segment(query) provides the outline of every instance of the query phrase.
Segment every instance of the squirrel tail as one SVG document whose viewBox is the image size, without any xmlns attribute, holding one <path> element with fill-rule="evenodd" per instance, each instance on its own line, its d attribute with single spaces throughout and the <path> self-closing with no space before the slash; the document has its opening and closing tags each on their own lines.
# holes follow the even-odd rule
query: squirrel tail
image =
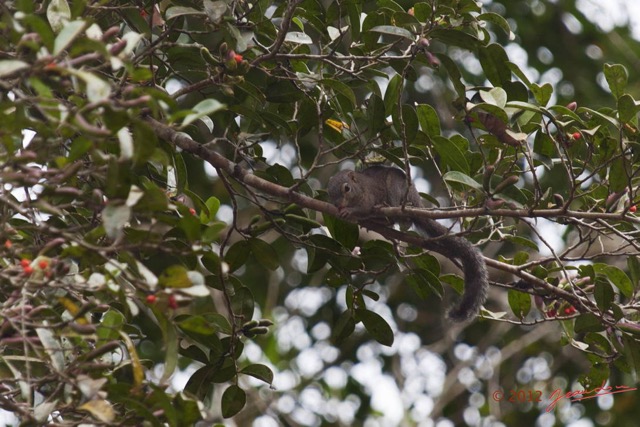
<svg viewBox="0 0 640 427">
<path fill-rule="evenodd" d="M 479 312 L 480 308 L 487 298 L 488 288 L 488 276 L 485 262 L 480 251 L 469 242 L 464 239 L 456 237 L 450 237 L 458 242 L 452 246 L 457 249 L 452 255 L 462 261 L 465 279 L 465 288 L 461 299 L 457 305 L 450 308 L 446 316 L 453 321 L 460 322 L 467 320 L 475 316 Z"/>
<path fill-rule="evenodd" d="M 457 305 L 450 308 L 446 314 L 449 319 L 456 322 L 462 322 L 476 316 L 486 299 L 489 285 L 486 264 L 481 252 L 465 238 L 447 235 L 448 229 L 434 220 L 414 220 L 418 228 L 429 236 L 442 238 L 429 242 L 425 241 L 423 248 L 437 252 L 450 259 L 457 259 L 461 262 L 465 280 L 465 288 L 461 299 Z"/>
</svg>

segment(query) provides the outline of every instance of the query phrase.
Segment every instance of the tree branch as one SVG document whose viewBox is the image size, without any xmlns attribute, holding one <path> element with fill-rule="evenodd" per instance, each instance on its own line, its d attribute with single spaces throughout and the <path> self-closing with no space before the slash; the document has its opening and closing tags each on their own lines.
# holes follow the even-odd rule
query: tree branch
<svg viewBox="0 0 640 427">
<path fill-rule="evenodd" d="M 146 119 L 158 137 L 210 163 L 213 167 L 226 173 L 235 179 L 249 186 L 293 203 L 299 206 L 338 217 L 340 212 L 334 205 L 302 194 L 259 177 L 227 159 L 223 156 L 195 141 L 185 134 L 179 132 L 152 118 Z M 594 310 L 594 304 L 589 300 L 561 289 L 514 266 L 484 257 L 486 264 L 491 267 L 510 273 L 534 287 L 545 290 L 569 302 L 577 308 L 582 308 L 588 310 Z M 437 238 L 424 238 L 415 234 L 399 231 L 371 221 L 354 221 L 353 222 L 378 233 L 387 239 L 400 241 L 438 253 L 443 253 Z M 414 218 L 418 217 L 433 218 L 440 218 L 429 211 L 412 208 L 380 208 L 381 216 L 387 215 L 391 218 L 405 217 Z M 499 214 L 485 209 L 464 210 L 464 212 L 472 211 L 479 215 Z M 551 212 L 567 215 L 561 208 L 560 210 L 545 210 L 540 212 L 549 216 Z M 450 217 L 463 211 L 445 211 L 446 215 L 441 218 Z M 499 210 L 502 214 L 514 216 L 513 211 L 506 210 Z M 532 211 L 520 211 L 523 216 L 530 216 Z M 620 220 L 620 215 L 616 214 L 616 218 Z"/>
<path fill-rule="evenodd" d="M 256 66 L 262 62 L 273 58 L 278 53 L 280 48 L 284 42 L 296 8 L 303 0 L 290 0 L 286 11 L 283 17 L 282 23 L 276 39 L 273 45 L 269 48 L 269 52 L 254 59 L 251 65 Z"/>
</svg>

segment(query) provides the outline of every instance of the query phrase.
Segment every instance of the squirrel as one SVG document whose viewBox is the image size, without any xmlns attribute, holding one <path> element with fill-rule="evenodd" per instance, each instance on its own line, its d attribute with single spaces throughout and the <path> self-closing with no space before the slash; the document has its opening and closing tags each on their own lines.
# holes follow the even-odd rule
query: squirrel
<svg viewBox="0 0 640 427">
<path fill-rule="evenodd" d="M 377 165 L 366 168 L 360 172 L 344 170 L 331 177 L 327 186 L 330 201 L 337 207 L 341 218 L 362 219 L 375 215 L 375 209 L 381 207 L 395 207 L 407 205 L 415 207 L 424 207 L 420 196 L 413 184 L 408 186 L 406 174 L 399 168 Z M 440 237 L 424 245 L 426 249 L 434 250 L 448 258 L 460 260 L 465 275 L 465 289 L 459 304 L 448 311 L 447 318 L 457 322 L 461 322 L 476 316 L 486 299 L 488 290 L 488 276 L 485 262 L 479 250 L 463 237 L 447 236 L 448 228 L 431 219 L 415 218 L 412 221 L 417 228 L 431 237 Z"/>
</svg>

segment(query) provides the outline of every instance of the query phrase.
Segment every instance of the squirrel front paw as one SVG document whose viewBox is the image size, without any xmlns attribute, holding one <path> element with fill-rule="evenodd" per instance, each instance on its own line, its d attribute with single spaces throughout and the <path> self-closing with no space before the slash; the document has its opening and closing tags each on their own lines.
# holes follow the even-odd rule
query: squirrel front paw
<svg viewBox="0 0 640 427">
<path fill-rule="evenodd" d="M 352 208 L 344 207 L 340 207 L 339 210 L 339 217 L 343 219 L 345 219 L 353 217 L 354 213 L 354 209 Z"/>
</svg>

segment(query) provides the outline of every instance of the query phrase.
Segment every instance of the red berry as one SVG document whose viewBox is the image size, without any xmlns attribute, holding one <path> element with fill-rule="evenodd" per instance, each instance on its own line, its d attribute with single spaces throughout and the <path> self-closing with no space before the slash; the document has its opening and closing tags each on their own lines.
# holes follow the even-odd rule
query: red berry
<svg viewBox="0 0 640 427">
<path fill-rule="evenodd" d="M 24 268 L 30 266 L 31 262 L 29 259 L 23 258 L 22 260 L 21 258 L 20 265 Z"/>
<path fill-rule="evenodd" d="M 45 270 L 49 266 L 49 262 L 46 260 L 41 260 L 40 262 L 39 260 L 38 266 L 41 270 Z"/>
<path fill-rule="evenodd" d="M 238 63 L 242 62 L 243 58 L 244 57 L 240 54 L 237 54 L 237 52 L 234 56 L 234 61 L 235 59 L 236 63 Z"/>
<path fill-rule="evenodd" d="M 177 309 L 178 307 L 177 301 L 174 295 L 169 295 L 168 298 L 168 307 L 172 309 Z"/>
<path fill-rule="evenodd" d="M 152 304 L 154 304 L 155 303 L 157 299 L 156 295 L 152 294 L 150 294 L 146 296 L 146 299 L 147 303 Z"/>
<path fill-rule="evenodd" d="M 574 140 L 578 140 L 581 139 L 582 136 L 581 133 L 577 132 L 575 132 L 571 135 Z"/>
<path fill-rule="evenodd" d="M 637 206 L 635 205 L 633 205 L 629 207 L 629 212 L 634 213 L 636 212 L 637 208 Z"/>
<path fill-rule="evenodd" d="M 577 102 L 573 101 L 566 105 L 566 106 L 569 110 L 574 111 L 577 109 Z"/>
<path fill-rule="evenodd" d="M 196 210 L 193 208 L 189 208 L 189 211 L 191 215 L 196 215 Z"/>
<path fill-rule="evenodd" d="M 557 312 L 556 311 L 555 309 L 551 309 L 546 312 L 547 317 L 556 317 Z"/>
<path fill-rule="evenodd" d="M 4 244 L 4 245 L 6 249 L 10 249 L 12 246 L 12 242 L 8 239 L 7 239 Z"/>
<path fill-rule="evenodd" d="M 33 268 L 29 265 L 23 267 L 23 272 L 27 275 L 29 275 L 33 273 Z"/>
</svg>

